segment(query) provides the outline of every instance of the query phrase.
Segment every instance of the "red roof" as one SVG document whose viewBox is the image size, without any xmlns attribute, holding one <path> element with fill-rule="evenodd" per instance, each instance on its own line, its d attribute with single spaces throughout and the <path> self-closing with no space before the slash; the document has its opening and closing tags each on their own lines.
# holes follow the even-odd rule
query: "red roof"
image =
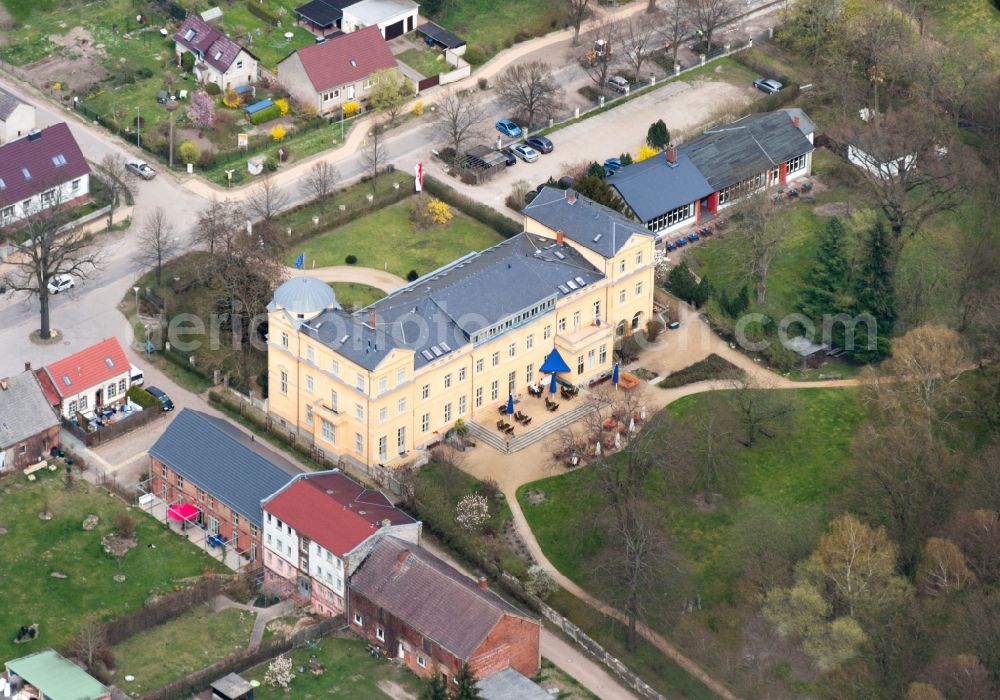
<svg viewBox="0 0 1000 700">
<path fill-rule="evenodd" d="M 43 368 L 35 371 L 36 376 L 42 389 L 44 396 L 52 406 L 58 406 L 61 401 L 59 395 L 46 370 Z"/>
<path fill-rule="evenodd" d="M 20 202 L 51 188 L 90 173 L 90 168 L 66 123 L 58 123 L 30 135 L 0 146 L 0 207 Z"/>
<path fill-rule="evenodd" d="M 343 557 L 380 529 L 383 524 L 408 524 L 416 522 L 409 515 L 395 508 L 381 492 L 370 490 L 341 473 L 330 474 L 302 475 L 264 504 L 264 511 L 273 515 L 289 525 L 302 535 L 316 542 L 339 557 Z"/>
<path fill-rule="evenodd" d="M 315 44 L 296 51 L 315 90 L 319 92 L 361 80 L 382 69 L 395 68 L 397 64 L 388 45 L 382 36 L 378 27 L 373 25 L 357 31 L 332 38 L 321 44 Z"/>
<path fill-rule="evenodd" d="M 174 38 L 175 42 L 188 49 L 224 74 L 227 71 L 242 49 L 240 45 L 227 37 L 221 32 L 208 24 L 197 15 L 189 14 Z"/>
<path fill-rule="evenodd" d="M 121 346 L 116 338 L 109 338 L 45 367 L 44 369 L 60 397 L 74 396 L 129 371 L 130 364 Z"/>
</svg>

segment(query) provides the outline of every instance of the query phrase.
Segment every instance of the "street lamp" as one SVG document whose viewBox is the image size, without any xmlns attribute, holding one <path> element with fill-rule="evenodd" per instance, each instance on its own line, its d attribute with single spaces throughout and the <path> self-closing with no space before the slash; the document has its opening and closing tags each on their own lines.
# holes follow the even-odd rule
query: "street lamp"
<svg viewBox="0 0 1000 700">
<path fill-rule="evenodd" d="M 174 112 L 179 108 L 179 104 L 177 100 L 171 97 L 165 105 L 165 109 L 168 111 L 169 129 L 169 153 L 168 166 L 171 171 L 173 166 L 174 132 Z"/>
<path fill-rule="evenodd" d="M 136 314 L 137 318 L 139 314 L 139 302 L 138 295 L 140 288 L 139 286 L 133 286 L 133 290 L 135 295 Z"/>
<path fill-rule="evenodd" d="M 137 105 L 136 109 L 137 115 L 136 121 L 137 143 L 137 147 L 141 149 L 141 139 L 140 135 L 141 123 L 140 109 Z"/>
</svg>

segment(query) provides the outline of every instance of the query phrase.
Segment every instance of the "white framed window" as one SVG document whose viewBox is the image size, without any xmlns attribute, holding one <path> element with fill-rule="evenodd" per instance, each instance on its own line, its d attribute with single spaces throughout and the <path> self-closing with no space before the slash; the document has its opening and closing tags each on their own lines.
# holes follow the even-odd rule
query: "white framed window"
<svg viewBox="0 0 1000 700">
<path fill-rule="evenodd" d="M 355 433 L 355 452 L 360 455 L 364 453 L 364 441 L 363 436 L 359 433 Z"/>
<path fill-rule="evenodd" d="M 242 69 L 243 67 L 243 62 L 244 61 L 240 60 L 236 62 L 236 68 L 238 69 Z"/>
<path fill-rule="evenodd" d="M 787 163 L 787 173 L 792 173 L 804 169 L 806 165 L 806 155 L 801 155 L 791 159 Z"/>
<path fill-rule="evenodd" d="M 306 375 L 306 392 L 312 394 L 314 386 L 314 381 L 312 375 Z"/>
<path fill-rule="evenodd" d="M 80 189 L 81 181 L 80 179 L 74 179 L 71 184 L 71 189 L 74 193 Z"/>
<path fill-rule="evenodd" d="M 107 386 L 106 393 L 106 398 L 112 398 L 116 396 L 116 392 L 117 386 L 115 383 L 112 383 Z"/>
<path fill-rule="evenodd" d="M 406 377 L 406 373 L 405 368 L 401 368 L 397 370 L 397 376 L 396 380 L 397 386 L 405 383 Z"/>
<path fill-rule="evenodd" d="M 418 665 L 422 668 L 426 668 L 426 661 L 424 656 L 420 655 L 417 656 L 417 661 Z"/>
<path fill-rule="evenodd" d="M 126 391 L 126 387 L 127 383 L 125 379 L 121 379 L 118 383 L 118 392 L 123 395 Z"/>
<path fill-rule="evenodd" d="M 580 311 L 573 311 L 573 326 L 574 330 L 578 330 L 581 324 L 581 316 Z"/>
<path fill-rule="evenodd" d="M 354 624 L 358 625 L 359 626 L 363 626 L 363 618 L 361 614 L 359 613 L 355 613 L 354 616 Z"/>
<path fill-rule="evenodd" d="M 596 356 L 596 352 L 594 349 L 590 349 L 587 356 L 588 358 L 588 369 L 593 371 L 595 364 Z"/>
<path fill-rule="evenodd" d="M 335 443 L 335 428 L 332 423 L 324 419 L 322 421 L 322 433 L 323 439 L 332 444 Z"/>
<path fill-rule="evenodd" d="M 310 345 L 307 349 L 307 360 L 311 363 L 315 363 L 315 348 Z"/>
<path fill-rule="evenodd" d="M 483 388 L 478 386 L 475 390 L 475 399 L 474 397 L 475 404 L 475 408 L 481 408 L 483 404 Z"/>
<path fill-rule="evenodd" d="M 452 405 L 449 401 L 444 407 L 444 422 L 447 423 L 452 420 Z"/>
<path fill-rule="evenodd" d="M 643 289 L 643 283 L 640 281 L 635 284 L 635 294 L 637 297 L 642 295 Z"/>
<path fill-rule="evenodd" d="M 607 359 L 607 354 L 606 345 L 602 344 L 599 349 L 599 362 L 602 366 L 606 363 Z"/>
<path fill-rule="evenodd" d="M 305 412 L 305 420 L 307 425 L 313 425 L 313 409 L 311 405 L 307 405 Z"/>
<path fill-rule="evenodd" d="M 383 628 L 377 626 L 376 631 L 376 638 L 381 641 L 385 641 L 385 636 Z"/>
<path fill-rule="evenodd" d="M 484 372 L 484 359 L 480 358 L 476 360 L 475 368 L 476 374 Z"/>
<path fill-rule="evenodd" d="M 282 332 L 281 337 L 281 345 L 285 348 L 289 348 L 289 337 L 287 332 Z"/>
<path fill-rule="evenodd" d="M 385 406 L 379 409 L 379 422 L 382 423 L 386 422 L 388 415 L 388 410 Z"/>
<path fill-rule="evenodd" d="M 80 409 L 87 409 L 88 405 L 89 397 L 85 395 L 80 397 L 79 401 L 79 405 Z"/>
<path fill-rule="evenodd" d="M 282 370 L 280 373 L 280 394 L 287 394 L 288 390 L 288 376 L 287 372 Z"/>
<path fill-rule="evenodd" d="M 365 389 L 365 380 L 363 375 L 357 372 L 355 386 L 358 390 L 363 392 Z"/>
<path fill-rule="evenodd" d="M 529 334 L 526 338 L 526 349 L 529 350 L 533 349 L 534 345 L 534 334 Z"/>
<path fill-rule="evenodd" d="M 625 273 L 626 269 L 626 262 L 623 258 L 619 263 L 619 272 L 621 273 Z"/>
<path fill-rule="evenodd" d="M 78 405 L 77 401 L 71 401 L 68 407 L 68 411 L 71 415 L 76 413 L 78 409 Z"/>
<path fill-rule="evenodd" d="M 379 459 L 384 462 L 387 458 L 387 436 L 382 436 L 378 438 L 378 451 Z"/>
<path fill-rule="evenodd" d="M 534 367 L 533 363 L 529 363 L 526 367 L 526 383 L 530 384 L 533 380 L 534 371 Z"/>
<path fill-rule="evenodd" d="M 426 434 L 430 431 L 430 413 L 424 413 L 421 418 L 421 428 L 422 432 Z"/>
<path fill-rule="evenodd" d="M 426 384 L 422 386 L 421 392 L 421 396 L 423 400 L 427 400 L 429 398 L 430 388 L 430 384 Z"/>
<path fill-rule="evenodd" d="M 403 414 L 406 410 L 406 397 L 398 399 L 397 406 L 398 414 Z"/>
<path fill-rule="evenodd" d="M 364 409 L 362 405 L 356 402 L 355 407 L 355 416 L 356 420 L 360 421 L 364 421 Z"/>
<path fill-rule="evenodd" d="M 551 327 L 548 325 L 546 325 L 543 330 L 543 340 L 549 340 L 551 336 Z"/>
<path fill-rule="evenodd" d="M 330 408 L 334 413 L 338 413 L 338 394 L 336 390 L 331 390 L 330 397 Z"/>
<path fill-rule="evenodd" d="M 624 305 L 626 302 L 627 293 L 625 289 L 621 289 L 618 296 L 619 304 Z"/>
<path fill-rule="evenodd" d="M 467 397 L 464 395 L 459 397 L 458 406 L 458 415 L 461 416 L 465 415 L 467 408 Z"/>
<path fill-rule="evenodd" d="M 331 372 L 334 376 L 339 378 L 340 374 L 340 368 L 339 361 L 333 360 L 331 363 Z"/>
<path fill-rule="evenodd" d="M 378 392 L 380 395 L 386 393 L 388 386 L 388 381 L 386 376 L 381 376 L 378 380 Z"/>
<path fill-rule="evenodd" d="M 452 375 L 449 373 L 444 376 L 444 388 L 447 389 L 451 388 L 452 382 Z"/>
<path fill-rule="evenodd" d="M 464 367 L 460 367 L 458 371 L 458 381 L 463 383 L 466 379 L 466 368 Z"/>
<path fill-rule="evenodd" d="M 579 355 L 577 359 L 577 373 L 582 375 L 584 371 L 584 355 Z"/>
<path fill-rule="evenodd" d="M 500 353 L 498 352 L 494 352 L 491 359 L 493 367 L 497 367 L 499 365 L 500 357 Z"/>
<path fill-rule="evenodd" d="M 640 251 L 635 254 L 635 264 L 637 267 L 641 265 L 643 260 L 643 253 Z"/>
<path fill-rule="evenodd" d="M 516 357 L 516 343 L 511 342 L 508 347 L 508 358 L 512 358 Z"/>
<path fill-rule="evenodd" d="M 558 319 L 557 324 L 558 332 L 563 333 L 566 329 L 566 321 L 565 317 L 563 317 Z"/>
<path fill-rule="evenodd" d="M 498 380 L 493 380 L 491 384 L 491 401 L 495 401 L 498 399 L 499 391 L 499 384 Z"/>
</svg>

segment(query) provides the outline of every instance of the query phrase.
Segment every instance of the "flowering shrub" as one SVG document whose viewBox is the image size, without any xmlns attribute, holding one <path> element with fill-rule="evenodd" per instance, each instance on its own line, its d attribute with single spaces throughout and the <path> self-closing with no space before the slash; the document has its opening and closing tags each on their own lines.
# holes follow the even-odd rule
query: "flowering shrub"
<svg viewBox="0 0 1000 700">
<path fill-rule="evenodd" d="M 279 98 L 274 100 L 274 104 L 279 108 L 281 116 L 285 116 L 289 110 L 289 104 L 286 98 Z"/>
<path fill-rule="evenodd" d="M 240 100 L 239 96 L 233 88 L 229 87 L 224 92 L 223 99 L 223 103 L 226 107 L 234 109 L 240 106 Z"/>
<path fill-rule="evenodd" d="M 270 135 L 275 142 L 281 142 L 285 136 L 287 132 L 286 128 L 279 124 L 271 128 Z"/>
<path fill-rule="evenodd" d="M 360 104 L 355 101 L 351 101 L 343 104 L 342 108 L 344 113 L 344 117 L 352 117 L 360 111 Z"/>
<path fill-rule="evenodd" d="M 639 150 L 635 157 L 634 161 L 639 162 L 649 158 L 656 155 L 659 151 L 656 149 L 647 145 L 643 145 Z"/>
<path fill-rule="evenodd" d="M 418 117 L 422 115 L 424 111 L 424 102 L 421 100 L 417 100 L 414 104 L 411 111 L 413 115 Z"/>
<path fill-rule="evenodd" d="M 483 496 L 479 494 L 471 494 L 462 498 L 456 506 L 456 522 L 464 529 L 468 531 L 477 531 L 484 525 L 489 518 L 489 509 L 487 499 Z"/>
<path fill-rule="evenodd" d="M 427 207 L 428 214 L 432 222 L 436 224 L 445 224 L 453 218 L 453 214 L 448 204 L 438 199 L 434 198 L 428 202 Z"/>
<path fill-rule="evenodd" d="M 292 660 L 283 655 L 274 659 L 269 665 L 265 675 L 264 682 L 272 687 L 277 688 L 287 689 L 295 675 L 292 671 Z"/>
</svg>

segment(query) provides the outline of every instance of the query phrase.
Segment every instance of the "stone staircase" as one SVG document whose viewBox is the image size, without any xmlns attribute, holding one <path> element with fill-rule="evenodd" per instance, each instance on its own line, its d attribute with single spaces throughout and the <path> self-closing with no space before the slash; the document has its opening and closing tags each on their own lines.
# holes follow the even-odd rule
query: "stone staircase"
<svg viewBox="0 0 1000 700">
<path fill-rule="evenodd" d="M 478 440 L 490 446 L 500 452 L 508 454 L 521 450 L 572 423 L 584 416 L 598 409 L 600 404 L 597 400 L 591 399 L 568 411 L 560 411 L 557 416 L 533 429 L 523 432 L 517 432 L 516 436 L 509 441 L 502 438 L 494 431 L 471 420 L 467 424 L 472 434 Z"/>
</svg>

